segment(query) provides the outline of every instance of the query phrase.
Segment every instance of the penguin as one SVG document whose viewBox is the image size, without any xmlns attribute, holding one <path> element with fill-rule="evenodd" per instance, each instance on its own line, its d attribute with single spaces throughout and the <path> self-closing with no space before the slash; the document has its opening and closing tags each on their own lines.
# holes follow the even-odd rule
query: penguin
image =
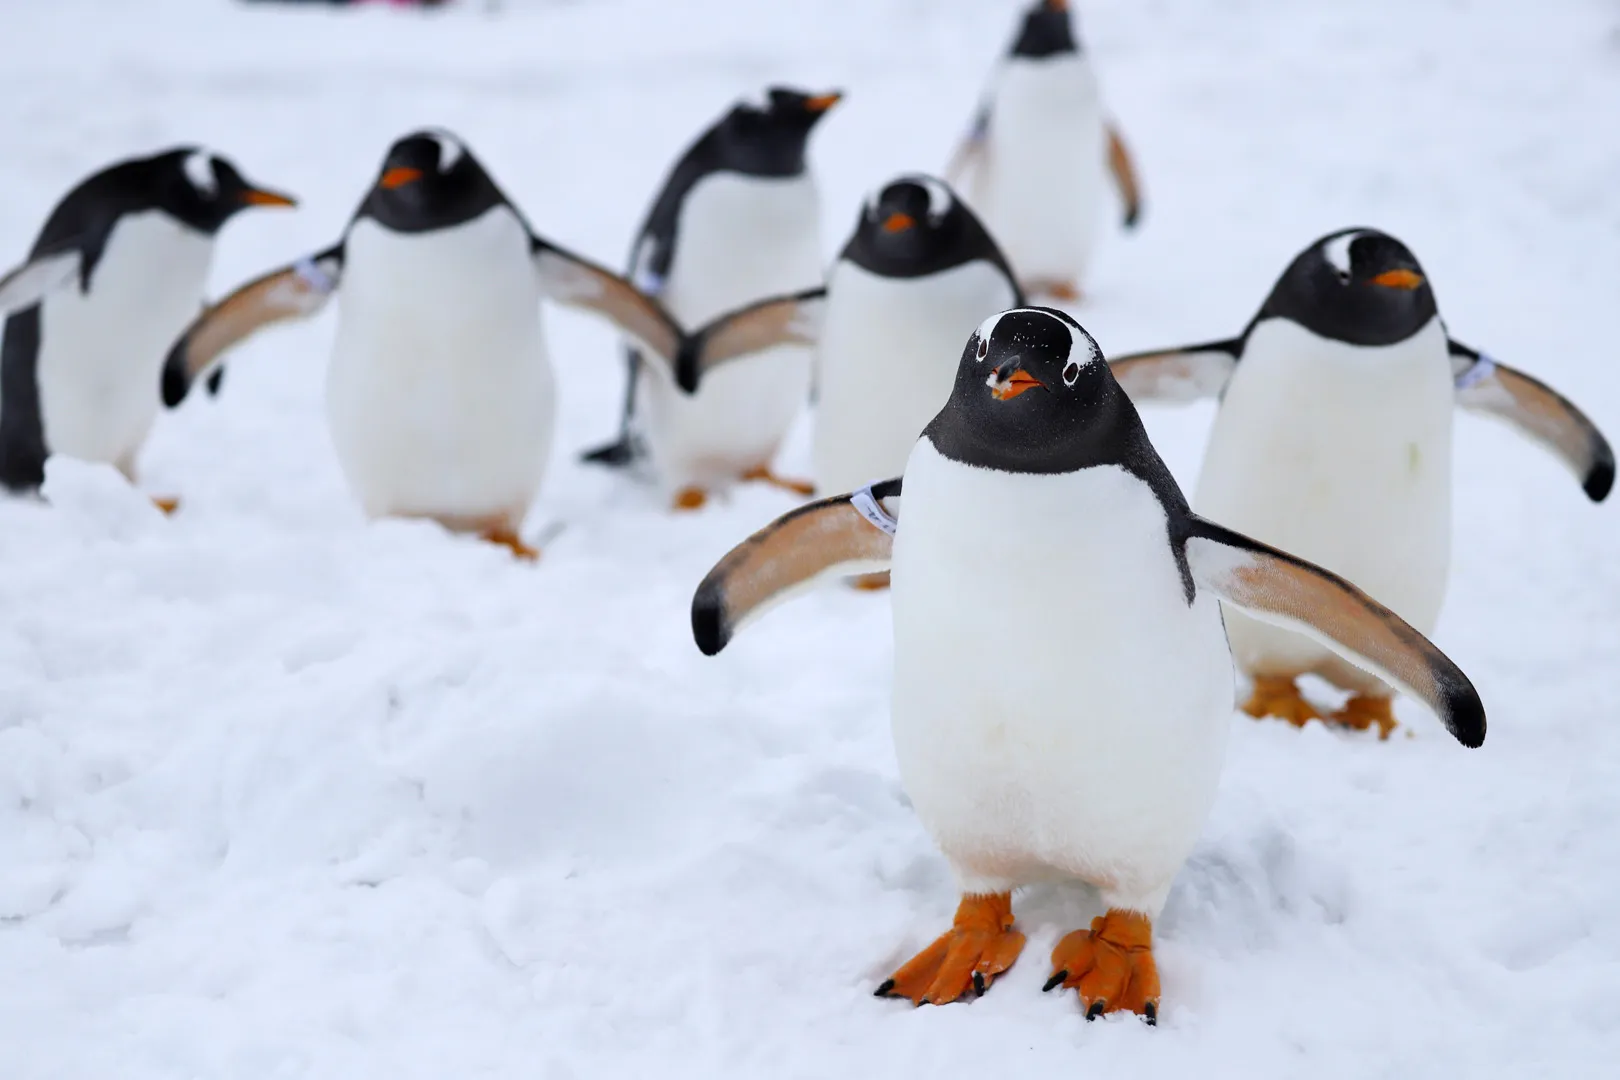
<svg viewBox="0 0 1620 1080">
<path fill-rule="evenodd" d="M 697 588 L 691 612 L 699 650 L 712 656 L 765 607 L 819 580 L 890 567 L 893 579 L 892 731 L 902 784 L 919 818 L 956 874 L 962 897 L 951 929 L 875 988 L 878 995 L 938 1005 L 984 991 L 1024 948 L 1012 911 L 1012 890 L 1039 881 L 1080 881 L 1098 888 L 1106 913 L 1057 942 L 1045 989 L 1076 988 L 1087 1018 L 1121 1010 L 1156 1018 L 1161 992 L 1152 950 L 1152 927 L 1213 803 L 1233 709 L 1234 681 L 1220 610 L 1223 602 L 1314 635 L 1352 661 L 1396 682 L 1424 701 L 1465 747 L 1485 739 L 1485 710 L 1469 680 L 1440 650 L 1391 611 L 1333 573 L 1193 514 L 1091 336 L 1067 314 L 1048 308 L 1017 308 L 986 317 L 963 350 L 949 400 L 918 439 L 901 477 L 810 504 L 779 518 L 726 555 Z"/>
<path fill-rule="evenodd" d="M 816 286 L 823 282 L 818 191 L 806 163 L 807 138 L 843 95 L 770 87 L 763 102 L 741 101 L 704 133 L 675 163 L 636 237 L 631 258 L 631 280 L 685 325 L 697 325 L 755 300 Z M 695 395 L 686 395 L 663 378 L 648 379 L 633 346 L 619 440 L 585 454 L 585 460 L 610 465 L 629 465 L 643 446 L 677 510 L 702 507 L 709 489 L 741 478 L 764 481 L 806 494 L 806 485 L 774 476 L 769 463 L 809 392 L 809 359 L 806 350 L 797 347 L 732 365 Z"/>
<path fill-rule="evenodd" d="M 1082 298 L 1080 284 L 1089 266 L 1102 211 L 1105 162 L 1123 202 L 1123 227 L 1134 230 L 1141 217 L 1142 199 L 1137 175 L 1118 128 L 1104 116 L 1096 72 L 1075 31 L 1066 0 L 1038 0 L 1025 11 L 1017 36 L 994 76 L 971 128 L 944 174 L 975 207 L 1019 273 L 1024 293 L 1072 303 Z"/>
<path fill-rule="evenodd" d="M 1116 379 L 1137 402 L 1221 398 L 1193 502 L 1199 511 L 1338 572 L 1390 606 L 1423 633 L 1433 632 L 1445 594 L 1450 558 L 1453 412 L 1458 405 L 1505 420 L 1564 459 L 1594 503 L 1605 499 L 1614 482 L 1615 458 L 1608 441 L 1584 414 L 1554 389 L 1448 336 L 1427 276 L 1408 246 L 1373 228 L 1349 228 L 1319 238 L 1291 262 L 1242 334 L 1229 340 L 1118 357 L 1112 362 Z M 1352 694 L 1330 720 L 1354 729 L 1377 727 L 1383 739 L 1395 728 L 1391 687 L 1307 638 L 1229 611 L 1226 624 L 1238 665 L 1254 684 L 1244 710 L 1254 717 L 1276 716 L 1298 725 L 1322 717 L 1296 684 L 1297 676 L 1315 674 Z"/>
<path fill-rule="evenodd" d="M 263 325 L 316 314 L 337 293 L 341 310 L 326 383 L 328 422 L 342 471 L 367 516 L 429 517 L 453 531 L 474 533 L 528 560 L 539 555 L 518 533 L 542 480 L 550 453 L 555 406 L 554 382 L 539 317 L 543 296 L 605 315 L 663 363 L 673 363 L 681 348 L 681 332 L 665 311 L 619 276 L 538 236 L 463 141 L 448 131 L 426 128 L 393 143 L 376 178 L 337 244 L 249 282 L 199 316 L 171 348 L 163 372 L 163 400 L 174 408 L 226 350 Z"/>
<path fill-rule="evenodd" d="M 295 199 L 247 181 L 230 160 L 206 148 L 183 146 L 114 163 L 77 184 L 52 208 L 24 263 L 0 284 L 0 309 L 9 312 L 0 349 L 0 483 L 14 493 L 34 492 L 43 484 L 45 458 L 54 453 L 115 466 L 132 484 L 137 478 L 136 460 L 159 411 L 157 384 L 168 346 L 202 305 L 217 234 L 226 221 L 249 207 L 294 207 Z M 165 513 L 177 508 L 176 498 L 153 498 Z"/>
</svg>

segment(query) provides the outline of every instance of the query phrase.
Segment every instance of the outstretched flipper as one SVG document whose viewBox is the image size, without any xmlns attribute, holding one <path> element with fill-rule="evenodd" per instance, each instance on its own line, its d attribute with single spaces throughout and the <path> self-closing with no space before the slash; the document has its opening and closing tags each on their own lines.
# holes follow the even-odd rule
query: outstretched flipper
<svg viewBox="0 0 1620 1080">
<path fill-rule="evenodd" d="M 1134 402 L 1184 403 L 1220 396 L 1235 369 L 1242 347 L 1242 339 L 1231 339 L 1166 350 L 1131 354 L 1109 360 L 1110 370 L 1121 387 Z"/>
<path fill-rule="evenodd" d="M 824 579 L 849 577 L 888 569 L 892 554 L 892 540 L 897 521 L 902 482 L 896 478 L 844 495 L 811 503 L 785 514 L 737 546 L 713 568 L 698 587 L 691 607 L 694 638 L 702 653 L 713 656 L 723 649 L 742 626 L 778 603 Z"/>
<path fill-rule="evenodd" d="M 780 345 L 793 344 L 814 346 L 818 340 L 825 311 L 827 291 L 823 286 L 801 292 L 760 301 L 716 318 L 694 333 L 683 348 L 675 373 L 678 385 L 689 393 L 694 391 L 706 373 L 724 362 Z"/>
<path fill-rule="evenodd" d="M 592 311 L 607 318 L 664 363 L 672 373 L 682 348 L 684 335 L 680 327 L 658 302 L 637 289 L 631 282 L 606 268 L 537 237 L 531 237 L 532 255 L 544 295 L 556 302 Z"/>
<path fill-rule="evenodd" d="M 51 254 L 38 254 L 0 278 L 0 317 L 39 303 L 45 296 L 68 283 L 80 272 L 82 252 L 76 248 Z"/>
<path fill-rule="evenodd" d="M 344 249 L 341 243 L 253 280 L 204 310 L 172 347 L 165 362 L 162 377 L 163 402 L 171 408 L 181 404 L 198 378 L 213 369 L 224 353 L 261 328 L 288 320 L 312 317 L 321 310 L 338 287 L 343 267 Z"/>
<path fill-rule="evenodd" d="M 1139 221 L 1142 208 L 1140 184 L 1132 161 L 1117 127 L 1109 123 L 1106 127 L 1108 146 L 1108 165 L 1120 195 L 1124 207 L 1123 226 L 1128 229 L 1134 228 Z"/>
<path fill-rule="evenodd" d="M 1613 486 L 1616 468 L 1614 451 L 1601 432 L 1583 412 L 1556 391 L 1531 376 L 1503 364 L 1453 339 L 1450 343 L 1457 402 L 1464 407 L 1505 421 L 1559 457 L 1575 476 L 1592 502 L 1602 502 Z"/>
<path fill-rule="evenodd" d="M 1315 565 L 1193 515 L 1185 550 L 1189 569 L 1196 583 L 1255 618 L 1309 636 L 1429 707 L 1459 742 L 1469 747 L 1481 746 L 1487 730 L 1483 705 L 1469 679 L 1433 643 L 1394 613 L 1342 578 Z"/>
</svg>

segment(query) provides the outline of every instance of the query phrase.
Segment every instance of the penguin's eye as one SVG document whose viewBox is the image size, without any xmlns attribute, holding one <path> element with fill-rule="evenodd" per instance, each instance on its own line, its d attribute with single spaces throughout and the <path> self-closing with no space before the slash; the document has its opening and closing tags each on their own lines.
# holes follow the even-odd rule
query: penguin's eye
<svg viewBox="0 0 1620 1080">
<path fill-rule="evenodd" d="M 1081 366 L 1077 361 L 1071 360 L 1065 367 L 1062 373 L 1062 377 L 1066 387 L 1072 387 L 1078 379 L 1082 370 Z"/>
<path fill-rule="evenodd" d="M 1342 270 L 1336 271 L 1337 277 L 1341 285 L 1346 285 L 1350 283 L 1351 277 L 1348 271 Z"/>
<path fill-rule="evenodd" d="M 976 354 L 976 359 L 981 362 L 986 359 L 988 352 L 988 339 L 981 339 L 978 346 Z"/>
</svg>

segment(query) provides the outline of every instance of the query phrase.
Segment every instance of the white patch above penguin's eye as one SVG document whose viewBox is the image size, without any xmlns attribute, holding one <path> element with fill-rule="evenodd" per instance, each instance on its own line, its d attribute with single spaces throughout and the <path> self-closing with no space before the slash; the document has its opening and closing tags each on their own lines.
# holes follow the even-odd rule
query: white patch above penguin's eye
<svg viewBox="0 0 1620 1080">
<path fill-rule="evenodd" d="M 196 191 L 205 196 L 217 195 L 218 185 L 215 169 L 215 156 L 208 151 L 198 150 L 187 155 L 183 161 L 183 168 L 187 179 Z"/>
<path fill-rule="evenodd" d="M 1001 318 L 1009 312 L 1002 312 L 990 316 L 981 322 L 975 332 L 980 343 L 977 357 L 981 361 L 987 356 L 989 348 L 989 342 L 994 331 Z"/>
<path fill-rule="evenodd" d="M 438 172 L 443 173 L 450 171 L 460 159 L 464 152 L 463 148 L 460 142 L 446 132 L 436 131 L 428 133 L 428 137 L 434 140 L 437 145 L 439 153 L 438 160 Z"/>
<path fill-rule="evenodd" d="M 1349 282 L 1351 274 L 1350 245 L 1363 234 L 1358 231 L 1352 231 L 1328 239 L 1322 246 L 1323 257 L 1337 272 L 1341 281 Z"/>
</svg>

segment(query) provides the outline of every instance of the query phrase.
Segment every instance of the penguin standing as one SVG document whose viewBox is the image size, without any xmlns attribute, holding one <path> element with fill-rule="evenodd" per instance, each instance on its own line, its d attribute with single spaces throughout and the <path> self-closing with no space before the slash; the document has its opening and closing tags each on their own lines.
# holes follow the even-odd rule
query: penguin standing
<svg viewBox="0 0 1620 1080">
<path fill-rule="evenodd" d="M 956 873 L 963 894 L 953 928 L 877 987 L 877 994 L 939 1004 L 984 991 L 1020 954 L 1025 938 L 1014 927 L 1011 890 L 1041 880 L 1079 880 L 1099 889 L 1106 913 L 1058 941 L 1046 987 L 1076 987 L 1088 1017 L 1123 1009 L 1155 1018 L 1161 991 L 1152 952 L 1152 925 L 1212 806 L 1222 762 L 1234 695 L 1220 601 L 1313 633 L 1354 662 L 1394 680 L 1429 704 L 1462 744 L 1478 747 L 1486 734 L 1483 708 L 1466 676 L 1423 636 L 1342 578 L 1193 515 L 1091 337 L 1075 321 L 1052 309 L 1023 308 L 990 316 L 968 340 L 949 401 L 919 438 L 902 478 L 794 510 L 731 551 L 698 587 L 693 606 L 694 637 L 705 654 L 721 650 L 742 622 L 789 591 L 815 579 L 892 567 L 894 622 L 893 734 L 901 778 L 914 808 Z"/>
<path fill-rule="evenodd" d="M 1199 511 L 1339 572 L 1390 606 L 1425 634 L 1437 623 L 1447 581 L 1451 540 L 1452 415 L 1457 404 L 1505 419 L 1561 456 L 1593 501 L 1602 501 L 1612 486 L 1616 464 L 1611 447 L 1589 419 L 1551 388 L 1448 337 L 1430 285 L 1414 255 L 1397 239 L 1374 229 L 1354 228 L 1323 236 L 1293 260 L 1245 331 L 1234 339 L 1116 358 L 1112 367 L 1121 385 L 1138 401 L 1221 397 L 1194 501 Z M 1376 725 L 1384 738 L 1395 727 L 1390 687 L 1309 639 L 1231 611 L 1226 624 L 1238 665 L 1255 683 L 1244 710 L 1256 717 L 1274 715 L 1300 725 L 1321 715 L 1302 695 L 1295 678 L 1314 673 L 1353 694 L 1332 720 L 1359 730 Z"/>
<path fill-rule="evenodd" d="M 691 146 L 675 164 L 636 239 L 631 260 L 631 280 L 685 325 L 697 325 L 755 300 L 816 286 L 823 281 L 818 191 L 805 163 L 807 137 L 840 97 L 839 93 L 810 94 L 773 86 L 762 105 L 739 102 Z M 629 354 L 629 379 L 619 441 L 587 454 L 585 459 L 611 465 L 628 464 L 636 455 L 638 433 L 676 508 L 693 509 L 703 505 L 708 490 L 740 478 L 765 480 L 802 492 L 804 486 L 774 477 L 768 466 L 809 392 L 809 358 L 800 346 L 751 357 L 708 380 L 697 394 L 688 396 L 659 376 L 649 377 L 633 346 Z"/>
<path fill-rule="evenodd" d="M 476 533 L 528 559 L 538 554 L 520 539 L 519 529 L 540 485 L 550 452 L 555 406 L 553 378 L 538 315 L 542 296 L 593 310 L 611 319 L 663 362 L 670 363 L 680 350 L 680 331 L 664 311 L 618 276 L 539 237 L 464 144 L 447 132 L 428 129 L 402 138 L 390 148 L 379 175 L 338 244 L 249 283 L 204 313 L 174 346 L 163 374 L 163 398 L 172 408 L 226 349 L 266 323 L 314 315 L 341 286 L 340 316 L 328 377 L 328 420 L 341 467 L 367 515 L 431 517 L 453 530 Z"/>
<path fill-rule="evenodd" d="M 229 218 L 249 207 L 291 207 L 294 199 L 247 182 L 230 161 L 205 149 L 187 146 L 113 164 L 85 179 L 66 194 L 50 213 L 25 262 L 0 289 L 0 307 L 17 310 L 6 321 L 0 352 L 0 483 L 13 492 L 32 491 L 43 483 L 45 458 L 54 453 L 115 466 L 134 483 L 137 457 L 159 410 L 158 378 L 169 346 L 202 305 L 217 233 Z M 167 512 L 176 508 L 177 500 L 158 497 L 154 502 Z"/>
<path fill-rule="evenodd" d="M 1103 211 L 1105 162 L 1124 202 L 1124 227 L 1133 229 L 1141 214 L 1141 195 L 1135 172 L 1117 128 L 1104 118 L 1096 72 L 1077 38 L 1066 0 L 1038 0 L 1025 13 L 1016 39 L 995 75 L 968 136 L 945 173 L 974 206 L 1018 272 L 1024 293 L 1072 302 L 1080 299 L 1080 284 L 1089 265 Z"/>
</svg>

